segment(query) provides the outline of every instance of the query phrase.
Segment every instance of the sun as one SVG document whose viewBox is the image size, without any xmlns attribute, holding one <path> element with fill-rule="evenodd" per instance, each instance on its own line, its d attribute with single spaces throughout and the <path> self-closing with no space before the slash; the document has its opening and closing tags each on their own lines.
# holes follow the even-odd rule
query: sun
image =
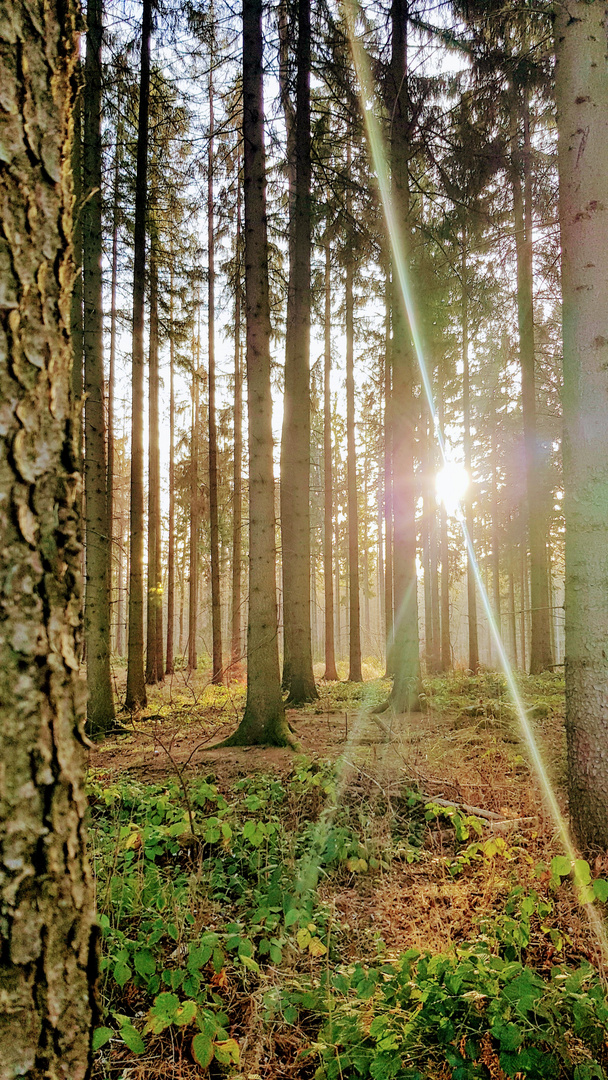
<svg viewBox="0 0 608 1080">
<path fill-rule="evenodd" d="M 437 495 L 444 505 L 449 515 L 454 515 L 468 488 L 470 481 L 469 475 L 462 464 L 457 462 L 447 462 L 445 466 L 437 473 L 435 482 Z"/>
</svg>

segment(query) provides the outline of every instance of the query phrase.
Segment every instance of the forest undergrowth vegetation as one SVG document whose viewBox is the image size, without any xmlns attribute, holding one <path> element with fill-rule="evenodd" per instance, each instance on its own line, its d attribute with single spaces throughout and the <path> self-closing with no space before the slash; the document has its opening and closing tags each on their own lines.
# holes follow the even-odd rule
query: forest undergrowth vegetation
<svg viewBox="0 0 608 1080">
<path fill-rule="evenodd" d="M 561 851 L 530 770 L 502 675 L 457 672 L 425 682 L 426 708 L 424 714 L 378 723 L 369 710 L 386 694 L 385 682 L 320 684 L 320 700 L 292 715 L 304 750 L 204 750 L 224 722 L 236 722 L 244 703 L 240 687 L 169 687 L 156 691 L 149 709 L 152 719 L 137 718 L 132 732 L 93 750 L 89 778 L 91 852 L 102 936 L 101 981 L 102 1020 L 95 1034 L 96 1080 L 140 1080 L 157 1077 L 209 1077 L 437 1080 L 503 1078 L 591 1080 L 608 1076 L 608 1007 L 599 949 L 585 915 L 585 902 L 603 912 L 608 898 L 608 865 L 603 858 L 571 864 Z M 563 676 L 521 677 L 521 687 L 560 798 L 564 783 Z"/>
</svg>

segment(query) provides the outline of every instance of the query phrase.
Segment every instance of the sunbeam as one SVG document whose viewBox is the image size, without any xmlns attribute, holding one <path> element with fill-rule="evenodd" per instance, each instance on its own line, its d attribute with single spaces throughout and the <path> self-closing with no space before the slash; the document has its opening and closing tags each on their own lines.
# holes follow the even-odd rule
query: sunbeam
<svg viewBox="0 0 608 1080">
<path fill-rule="evenodd" d="M 359 90 L 371 163 L 376 176 L 391 248 L 397 281 L 407 313 L 411 334 L 422 382 L 443 464 L 443 470 L 449 470 L 452 466 L 446 454 L 445 442 L 434 400 L 432 384 L 432 373 L 427 366 L 410 283 L 407 252 L 402 228 L 392 200 L 388 165 L 382 132 L 372 104 L 376 97 L 369 61 L 364 48 L 356 33 L 356 20 L 359 9 L 358 3 L 343 0 L 343 11 L 347 26 Z M 524 737 L 550 813 L 556 827 L 561 844 L 573 867 L 578 856 L 552 786 L 508 657 L 482 576 L 459 500 L 454 507 L 454 515 L 458 521 L 470 559 L 481 601 Z M 602 922 L 593 904 L 585 904 L 588 917 L 601 950 L 603 962 L 608 963 L 608 939 Z"/>
</svg>

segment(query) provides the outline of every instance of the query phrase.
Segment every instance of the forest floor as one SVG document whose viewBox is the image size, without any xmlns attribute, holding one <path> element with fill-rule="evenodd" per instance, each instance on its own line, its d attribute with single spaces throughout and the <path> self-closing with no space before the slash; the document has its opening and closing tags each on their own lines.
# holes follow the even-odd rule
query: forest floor
<svg viewBox="0 0 608 1080">
<path fill-rule="evenodd" d="M 95 1077 L 131 1080 L 159 1077 L 231 1076 L 259 1080 L 278 1077 L 365 1078 L 573 1077 L 577 1080 L 604 1076 L 608 1026 L 596 937 L 576 890 L 586 889 L 596 911 L 604 907 L 603 859 L 580 865 L 575 882 L 562 850 L 502 675 L 457 673 L 425 682 L 426 711 L 397 718 L 370 712 L 387 694 L 387 684 L 378 678 L 359 684 L 319 682 L 319 700 L 290 714 L 302 752 L 272 748 L 212 749 L 237 723 L 244 704 L 244 686 L 210 687 L 203 676 L 177 673 L 172 682 L 151 690 L 145 714 L 124 720 L 133 732 L 94 746 L 89 753 L 93 851 L 103 935 L 103 1010 Z M 520 688 L 557 800 L 566 804 L 563 676 L 520 677 Z M 492 1014 L 490 1001 L 504 1003 Z"/>
</svg>

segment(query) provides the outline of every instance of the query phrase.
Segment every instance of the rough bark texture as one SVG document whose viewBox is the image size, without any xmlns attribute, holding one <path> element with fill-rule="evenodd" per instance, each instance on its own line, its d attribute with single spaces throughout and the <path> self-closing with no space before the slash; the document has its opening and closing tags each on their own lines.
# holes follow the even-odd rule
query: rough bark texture
<svg viewBox="0 0 608 1080">
<path fill-rule="evenodd" d="M 150 42 L 152 17 L 151 0 L 143 0 L 136 183 L 134 245 L 132 376 L 131 425 L 130 542 L 128 661 L 125 705 L 130 710 L 146 705 L 146 695 L 144 675 L 144 570 L 143 566 L 144 546 L 144 465 L 143 442 L 144 368 L 144 328 L 148 146 L 148 127 L 150 76 Z"/>
<path fill-rule="evenodd" d="M 420 707 L 421 682 L 419 647 L 416 558 L 416 486 L 414 470 L 415 433 L 418 409 L 414 393 L 415 375 L 415 360 L 405 304 L 398 285 L 398 275 L 393 268 L 392 313 L 392 403 L 395 627 L 394 636 L 394 680 L 390 703 L 397 713 Z M 406 242 L 411 241 L 408 165 L 409 155 L 409 104 L 407 88 L 407 0 L 393 0 L 391 9 L 392 43 L 390 82 L 392 120 L 391 147 L 392 197 L 398 209 Z"/>
<path fill-rule="evenodd" d="M 70 335 L 72 269 L 71 109 L 76 83 L 78 10 L 71 2 L 60 7 L 43 1 L 5 5 L 0 14 L 0 82 L 3 105 L 0 176 L 0 940 L 0 1080 L 83 1080 L 90 1075 L 90 1042 L 93 1019 L 92 985 L 96 974 L 92 896 L 86 858 L 84 824 L 84 690 L 78 660 L 81 631 L 81 544 L 77 498 L 80 486 L 75 408 L 71 394 L 72 350 Z"/>
<path fill-rule="evenodd" d="M 102 735 L 113 726 L 115 718 L 110 666 L 110 615 L 111 541 L 107 494 L 107 468 L 104 400 L 102 280 L 102 206 L 101 183 L 102 163 L 101 130 L 101 59 L 102 15 L 101 0 L 89 0 L 87 8 L 87 42 L 84 97 L 83 182 L 84 189 L 83 228 L 84 361 L 85 365 L 85 500 L 86 548 L 85 637 L 88 699 L 87 718 L 89 732 L 95 736 Z"/>
<path fill-rule="evenodd" d="M 528 539 L 530 555 L 531 626 L 530 648 L 530 674 L 536 674 L 552 667 L 553 661 L 551 646 L 547 546 L 548 505 L 541 474 L 542 462 L 537 432 L 535 377 L 535 343 L 533 293 L 532 203 L 530 157 L 529 110 L 525 96 L 520 110 L 524 139 L 523 153 L 518 149 L 516 129 L 514 137 L 512 180 L 517 264 L 517 290 L 519 346 L 522 382 L 522 406 L 526 470 Z M 522 192 L 522 174 L 525 188 Z"/>
<path fill-rule="evenodd" d="M 302 704 L 317 697 L 312 664 L 310 598 L 311 593 L 310 548 L 310 382 L 309 360 L 310 346 L 310 301 L 311 218 L 310 195 L 311 170 L 310 153 L 310 0 L 298 0 L 298 26 L 295 127 L 293 147 L 295 167 L 295 185 L 289 213 L 293 215 L 293 248 L 290 263 L 289 297 L 290 309 L 287 324 L 284 407 L 281 452 L 281 518 L 284 640 L 284 660 L 283 685 L 292 704 Z"/>
<path fill-rule="evenodd" d="M 383 508 L 385 543 L 384 588 L 385 641 L 386 659 L 386 673 L 388 677 L 394 673 L 393 656 L 394 628 L 393 561 L 393 526 L 392 423 L 391 411 L 392 405 L 392 362 L 391 317 L 392 295 L 390 263 L 388 264 L 385 280 L 385 347 L 384 380 L 384 502 Z"/>
<path fill-rule="evenodd" d="M 120 622 L 120 577 L 122 549 L 122 536 L 116 541 L 114 526 L 114 483 L 115 461 L 114 403 L 115 385 L 117 323 L 118 246 L 119 236 L 119 185 L 122 162 L 122 149 L 123 131 L 122 118 L 119 114 L 116 133 L 112 202 L 112 252 L 109 365 L 108 374 L 107 437 L 107 488 L 108 524 L 110 535 L 111 552 L 118 560 L 116 598 L 116 650 L 119 656 L 119 641 L 121 637 Z M 112 600 L 115 593 L 110 585 L 110 591 Z M 119 111 L 122 104 L 119 98 Z"/>
<path fill-rule="evenodd" d="M 608 751 L 607 728 L 608 704 L 608 545 L 605 540 L 608 517 L 608 430 L 606 422 L 608 391 L 608 178 L 606 163 L 608 151 L 608 4 L 565 1 L 556 6 L 555 25 L 562 255 L 564 366 L 564 457 L 566 540 L 566 718 L 570 813 L 575 836 L 582 845 L 608 847 Z"/>
<path fill-rule="evenodd" d="M 332 451 L 331 426 L 331 252 L 329 240 L 325 240 L 325 283 L 324 342 L 324 527 L 323 550 L 325 626 L 325 680 L 336 681 L 338 677 L 335 660 L 334 627 L 333 564 L 332 524 L 333 520 Z"/>
<path fill-rule="evenodd" d="M 248 666 L 247 699 L 244 715 L 237 731 L 223 745 L 246 745 L 259 744 L 286 745 L 292 742 L 287 724 L 281 692 L 278 650 L 276 588 L 276 552 L 271 389 L 270 380 L 270 319 L 266 206 L 266 183 L 263 117 L 262 42 L 262 0 L 243 0 L 243 123 L 245 222 L 245 270 L 249 444 L 249 611 L 247 653 Z"/>
<path fill-rule="evenodd" d="M 218 510 L 218 481 L 217 448 L 215 351 L 215 284 L 213 182 L 214 156 L 214 121 L 212 67 L 209 79 L 210 127 L 208 154 L 208 179 L 207 202 L 208 228 L 208 362 L 209 390 L 208 444 L 209 456 L 209 495 L 212 640 L 212 683 L 220 684 L 223 679 L 220 580 L 220 556 Z"/>
<path fill-rule="evenodd" d="M 451 670 L 452 664 L 452 655 L 450 635 L 449 563 L 449 545 L 447 512 L 443 500 L 440 507 L 440 548 L 441 570 L 441 672 Z M 443 371 L 440 375 L 439 417 L 441 430 L 445 431 L 445 392 Z"/>
</svg>

